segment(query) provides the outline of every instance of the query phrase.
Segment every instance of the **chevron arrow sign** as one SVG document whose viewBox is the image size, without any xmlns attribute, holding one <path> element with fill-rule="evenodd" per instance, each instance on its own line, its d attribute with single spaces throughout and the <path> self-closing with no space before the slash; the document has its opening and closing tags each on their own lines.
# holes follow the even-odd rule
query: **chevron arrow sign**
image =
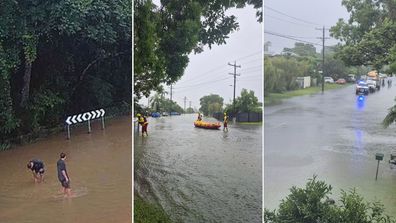
<svg viewBox="0 0 396 223">
<path fill-rule="evenodd" d="M 70 125 L 79 123 L 95 119 L 99 118 L 104 117 L 105 113 L 105 111 L 104 109 L 101 109 L 97 110 L 86 112 L 85 113 L 68 116 L 65 122 L 66 122 L 67 125 Z"/>
</svg>

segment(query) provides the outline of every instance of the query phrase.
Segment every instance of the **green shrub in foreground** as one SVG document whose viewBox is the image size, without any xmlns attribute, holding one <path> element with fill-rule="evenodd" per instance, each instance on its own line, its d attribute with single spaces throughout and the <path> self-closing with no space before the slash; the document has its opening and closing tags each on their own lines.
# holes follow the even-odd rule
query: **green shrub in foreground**
<svg viewBox="0 0 396 223">
<path fill-rule="evenodd" d="M 336 202 L 330 198 L 332 187 L 323 181 L 319 181 L 315 175 L 313 178 L 308 180 L 305 188 L 298 188 L 294 186 L 290 189 L 291 193 L 284 199 L 282 199 L 278 210 L 271 211 L 267 209 L 264 210 L 264 222 L 267 223 L 396 223 L 396 220 L 392 218 L 384 213 L 384 206 L 378 202 L 365 202 L 362 196 L 356 193 L 355 189 L 348 191 L 342 191 L 340 201 Z"/>
</svg>

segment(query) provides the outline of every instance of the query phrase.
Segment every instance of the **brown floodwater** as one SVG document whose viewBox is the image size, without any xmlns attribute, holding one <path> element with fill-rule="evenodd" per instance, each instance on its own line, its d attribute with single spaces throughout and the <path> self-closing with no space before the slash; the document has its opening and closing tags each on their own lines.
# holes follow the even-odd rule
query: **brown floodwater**
<svg viewBox="0 0 396 223">
<path fill-rule="evenodd" d="M 92 222 L 99 223 L 103 222 L 122 223 L 131 222 L 132 208 L 131 201 L 132 175 L 131 166 L 132 154 L 131 119 L 127 116 L 106 121 L 106 130 L 101 130 L 100 121 L 94 122 L 92 126 L 92 133 L 87 135 L 87 129 L 83 127 L 73 128 L 71 132 L 71 140 L 66 140 L 65 134 L 61 133 L 24 146 L 16 146 L 11 150 L 0 152 L 0 221 L 9 223 L 18 222 L 30 223 L 39 222 L 59 222 L 88 223 Z M 71 181 L 71 187 L 74 194 L 73 198 L 64 198 L 61 192 L 61 186 L 57 178 L 57 172 L 56 163 L 61 152 L 67 153 L 66 165 Z M 42 159 L 45 165 L 45 183 L 34 183 L 31 172 L 26 167 L 27 162 L 33 158 Z"/>
</svg>

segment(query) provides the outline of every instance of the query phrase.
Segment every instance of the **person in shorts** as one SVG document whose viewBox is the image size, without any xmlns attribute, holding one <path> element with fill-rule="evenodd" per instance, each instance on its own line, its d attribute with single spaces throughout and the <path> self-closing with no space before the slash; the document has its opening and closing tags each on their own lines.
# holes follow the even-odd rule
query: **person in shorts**
<svg viewBox="0 0 396 223">
<path fill-rule="evenodd" d="M 27 168 L 31 170 L 33 175 L 34 181 L 39 183 L 43 181 L 45 169 L 44 171 L 44 165 L 43 161 L 35 159 L 32 160 L 30 160 L 27 164 Z"/>
<path fill-rule="evenodd" d="M 226 130 L 228 133 L 228 117 L 226 113 L 224 113 L 223 130 L 224 132 Z"/>
<path fill-rule="evenodd" d="M 65 161 L 66 157 L 66 154 L 62 152 L 60 155 L 60 159 L 57 161 L 57 165 L 58 179 L 60 182 L 62 186 L 63 190 L 65 196 L 69 197 L 71 196 L 70 179 L 67 172 L 66 167 Z"/>
</svg>

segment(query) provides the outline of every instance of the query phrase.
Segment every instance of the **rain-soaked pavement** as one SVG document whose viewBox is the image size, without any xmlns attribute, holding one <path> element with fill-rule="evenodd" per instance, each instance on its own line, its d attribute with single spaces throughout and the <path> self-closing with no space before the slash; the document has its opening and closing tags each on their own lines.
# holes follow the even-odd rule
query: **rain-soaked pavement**
<svg viewBox="0 0 396 223">
<path fill-rule="evenodd" d="M 132 153 L 131 144 L 131 117 L 123 117 L 106 121 L 106 129 L 102 131 L 100 122 L 95 121 L 92 125 L 92 134 L 87 134 L 87 128 L 72 128 L 71 140 L 65 140 L 65 134 L 57 134 L 28 145 L 20 146 L 7 151 L 0 152 L 0 223 L 34 223 L 38 222 L 81 223 L 98 223 L 119 222 L 126 223 L 131 222 L 131 213 L 132 209 L 131 200 L 132 177 L 131 164 Z M 57 179 L 56 164 L 61 152 L 67 153 L 66 163 L 71 182 L 72 191 L 75 195 L 72 199 L 64 198 L 60 192 L 61 186 Z M 38 184 L 34 183 L 31 172 L 26 167 L 27 162 L 34 158 L 43 159 L 45 166 L 45 182 Z"/>
<path fill-rule="evenodd" d="M 170 117 L 150 118 L 148 129 L 149 137 L 135 136 L 134 144 L 135 158 L 135 190 L 143 197 L 161 205 L 174 222 L 247 222 L 252 223 L 261 222 L 262 204 L 262 125 L 230 125 L 228 134 L 218 130 L 210 130 L 195 128 L 192 124 L 197 115 L 183 115 Z M 204 117 L 204 120 L 215 121 L 214 119 Z"/>
<path fill-rule="evenodd" d="M 354 86 L 349 86 L 345 88 L 331 91 L 326 91 L 324 95 L 320 94 L 293 98 L 285 101 L 281 105 L 266 107 L 264 115 L 264 203 L 266 208 L 274 209 L 278 207 L 280 200 L 286 196 L 293 185 L 300 186 L 305 185 L 306 181 L 315 174 L 321 179 L 332 185 L 334 195 L 338 197 L 341 189 L 349 189 L 354 188 L 369 201 L 380 200 L 384 205 L 388 214 L 396 216 L 396 169 L 391 169 L 388 163 L 391 153 L 396 153 L 396 126 L 393 125 L 387 129 L 382 129 L 381 122 L 387 113 L 387 109 L 395 104 L 396 85 L 391 88 L 384 87 L 379 91 L 364 97 L 364 101 L 359 102 L 354 92 Z M 378 152 L 385 154 L 384 160 L 380 164 L 378 181 L 375 181 L 375 175 L 377 162 L 374 155 Z"/>
</svg>

